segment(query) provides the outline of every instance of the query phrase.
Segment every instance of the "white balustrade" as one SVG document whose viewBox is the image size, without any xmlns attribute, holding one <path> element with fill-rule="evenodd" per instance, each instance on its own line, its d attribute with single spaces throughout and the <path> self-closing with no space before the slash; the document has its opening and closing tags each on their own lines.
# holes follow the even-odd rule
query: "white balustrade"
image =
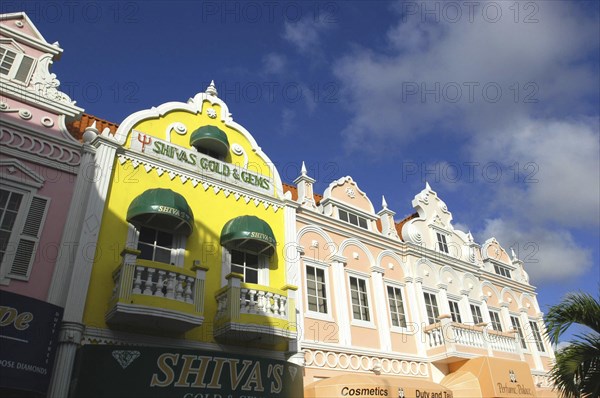
<svg viewBox="0 0 600 398">
<path fill-rule="evenodd" d="M 159 297 L 163 297 L 182 302 L 193 303 L 193 297 L 195 278 L 176 272 L 169 272 L 141 265 L 130 265 L 135 267 L 135 273 L 131 289 L 130 294 Z M 117 293 L 122 273 L 122 270 L 115 274 L 115 287 L 113 295 Z"/>
<path fill-rule="evenodd" d="M 502 351 L 514 353 L 518 353 L 517 341 L 516 337 L 489 331 L 485 331 L 481 328 L 456 323 L 446 324 L 447 325 L 437 324 L 425 330 L 427 349 L 438 347 L 447 343 L 452 343 L 477 348 L 486 349 L 488 345 L 495 351 Z"/>
<path fill-rule="evenodd" d="M 254 314 L 285 319 L 287 319 L 287 311 L 288 305 L 287 300 L 287 296 L 283 294 L 279 294 L 264 290 L 240 287 L 239 310 L 240 314 Z M 217 304 L 217 313 L 215 318 L 218 319 L 226 315 L 228 308 L 228 300 L 227 289 L 216 296 Z"/>
</svg>

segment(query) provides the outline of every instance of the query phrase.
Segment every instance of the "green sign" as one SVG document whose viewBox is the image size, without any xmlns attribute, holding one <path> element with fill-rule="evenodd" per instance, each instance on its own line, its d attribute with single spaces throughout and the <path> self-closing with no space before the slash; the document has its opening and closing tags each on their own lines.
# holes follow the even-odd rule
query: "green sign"
<svg viewBox="0 0 600 398">
<path fill-rule="evenodd" d="M 194 350 L 181 350 L 168 348 L 104 345 L 86 345 L 79 349 L 72 385 L 72 397 L 81 398 L 95 397 L 202 398 L 222 398 L 303 397 L 303 372 L 301 367 L 288 362 L 246 355 L 237 355 L 223 352 Z"/>
</svg>

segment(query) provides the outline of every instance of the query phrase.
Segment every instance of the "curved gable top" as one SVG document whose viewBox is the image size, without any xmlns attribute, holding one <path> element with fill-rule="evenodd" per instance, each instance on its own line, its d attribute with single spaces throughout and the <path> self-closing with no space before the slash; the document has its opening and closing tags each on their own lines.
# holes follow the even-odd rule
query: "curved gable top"
<svg viewBox="0 0 600 398">
<path fill-rule="evenodd" d="M 371 201 L 364 192 L 360 189 L 356 183 L 350 176 L 346 176 L 332 182 L 325 191 L 321 203 L 326 203 L 330 201 L 347 205 L 370 215 L 375 216 L 375 211 Z"/>
<path fill-rule="evenodd" d="M 186 102 L 168 102 L 152 108 L 136 112 L 128 116 L 119 126 L 113 137 L 108 137 L 124 147 L 133 142 L 134 132 L 152 135 L 159 139 L 190 150 L 190 134 L 203 126 L 211 126 L 224 132 L 231 147 L 229 153 L 233 163 L 238 164 L 243 168 L 262 175 L 272 178 L 276 197 L 283 198 L 283 189 L 280 176 L 274 164 L 262 150 L 252 135 L 242 126 L 234 121 L 226 103 L 219 98 L 213 81 L 205 91 L 197 94 Z"/>
</svg>

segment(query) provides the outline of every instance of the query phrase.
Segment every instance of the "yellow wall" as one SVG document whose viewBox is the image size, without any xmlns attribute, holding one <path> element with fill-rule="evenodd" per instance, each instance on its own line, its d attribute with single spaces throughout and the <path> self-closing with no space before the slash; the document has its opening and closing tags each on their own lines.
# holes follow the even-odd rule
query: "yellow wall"
<svg viewBox="0 0 600 398">
<path fill-rule="evenodd" d="M 101 224 L 84 316 L 85 325 L 103 328 L 108 328 L 104 320 L 114 285 L 111 274 L 122 262 L 120 254 L 126 243 L 128 230 L 126 214 L 131 201 L 148 189 L 157 188 L 171 189 L 185 197 L 194 214 L 194 230 L 187 240 L 183 268 L 190 270 L 194 260 L 200 260 L 203 267 L 207 267 L 205 297 L 204 326 L 187 331 L 185 338 L 201 341 L 213 341 L 212 326 L 216 310 L 215 292 L 221 288 L 222 274 L 221 270 L 222 250 L 219 242 L 221 230 L 226 222 L 240 215 L 255 215 L 270 225 L 277 241 L 277 250 L 271 258 L 269 276 L 270 286 L 281 290 L 286 283 L 284 253 L 284 209 L 275 210 L 271 207 L 265 208 L 261 202 L 257 207 L 251 199 L 247 204 L 243 197 L 235 198 L 235 189 L 231 187 L 232 192 L 227 198 L 222 190 L 217 193 L 210 186 L 206 191 L 201 182 L 195 188 L 190 180 L 183 184 L 179 177 L 171 179 L 167 171 L 159 176 L 155 170 L 146 171 L 142 163 L 136 169 L 129 160 L 123 164 L 116 160 Z M 204 115 L 194 115 L 184 112 L 172 112 L 159 119 L 144 121 L 132 128 L 164 140 L 166 127 L 173 122 L 182 122 L 188 126 L 188 134 L 181 136 L 172 131 L 171 142 L 189 149 L 189 136 L 196 128 L 209 124 L 217 126 L 227 134 L 230 144 L 236 143 L 243 146 L 250 160 L 259 166 L 253 169 L 271 177 L 269 167 L 252 150 L 251 145 L 240 132 L 225 126 L 219 119 L 211 119 Z M 243 163 L 242 157 L 236 156 L 231 159 L 231 150 L 226 160 Z M 129 137 L 124 148 L 129 147 Z"/>
</svg>

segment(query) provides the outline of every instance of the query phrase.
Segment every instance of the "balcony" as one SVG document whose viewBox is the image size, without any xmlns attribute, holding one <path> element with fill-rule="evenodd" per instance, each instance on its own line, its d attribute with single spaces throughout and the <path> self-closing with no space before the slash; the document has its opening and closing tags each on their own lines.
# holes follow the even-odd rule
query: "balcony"
<svg viewBox="0 0 600 398">
<path fill-rule="evenodd" d="M 113 273 L 114 288 L 109 304 L 105 319 L 109 325 L 123 325 L 151 329 L 157 329 L 175 332 L 184 332 L 196 327 L 201 326 L 203 322 L 205 269 L 197 268 L 192 271 L 161 263 L 137 259 L 135 253 L 131 254 L 125 254 L 123 262 Z"/>
<path fill-rule="evenodd" d="M 286 286 L 283 290 L 261 285 L 241 282 L 242 275 L 232 273 L 227 276 L 228 284 L 216 292 L 215 297 L 217 301 L 217 312 L 215 316 L 215 326 L 214 335 L 219 341 L 228 342 L 236 341 L 241 342 L 258 341 L 265 344 L 277 344 L 296 339 L 297 335 L 296 322 L 295 295 L 296 287 Z"/>
<path fill-rule="evenodd" d="M 444 315 L 439 318 L 440 321 L 425 328 L 425 342 L 427 354 L 436 362 L 448 363 L 467 358 L 483 355 L 499 357 L 509 359 L 522 360 L 523 358 L 517 332 L 499 332 L 482 325 L 468 325 L 452 322 L 449 315 Z"/>
</svg>

